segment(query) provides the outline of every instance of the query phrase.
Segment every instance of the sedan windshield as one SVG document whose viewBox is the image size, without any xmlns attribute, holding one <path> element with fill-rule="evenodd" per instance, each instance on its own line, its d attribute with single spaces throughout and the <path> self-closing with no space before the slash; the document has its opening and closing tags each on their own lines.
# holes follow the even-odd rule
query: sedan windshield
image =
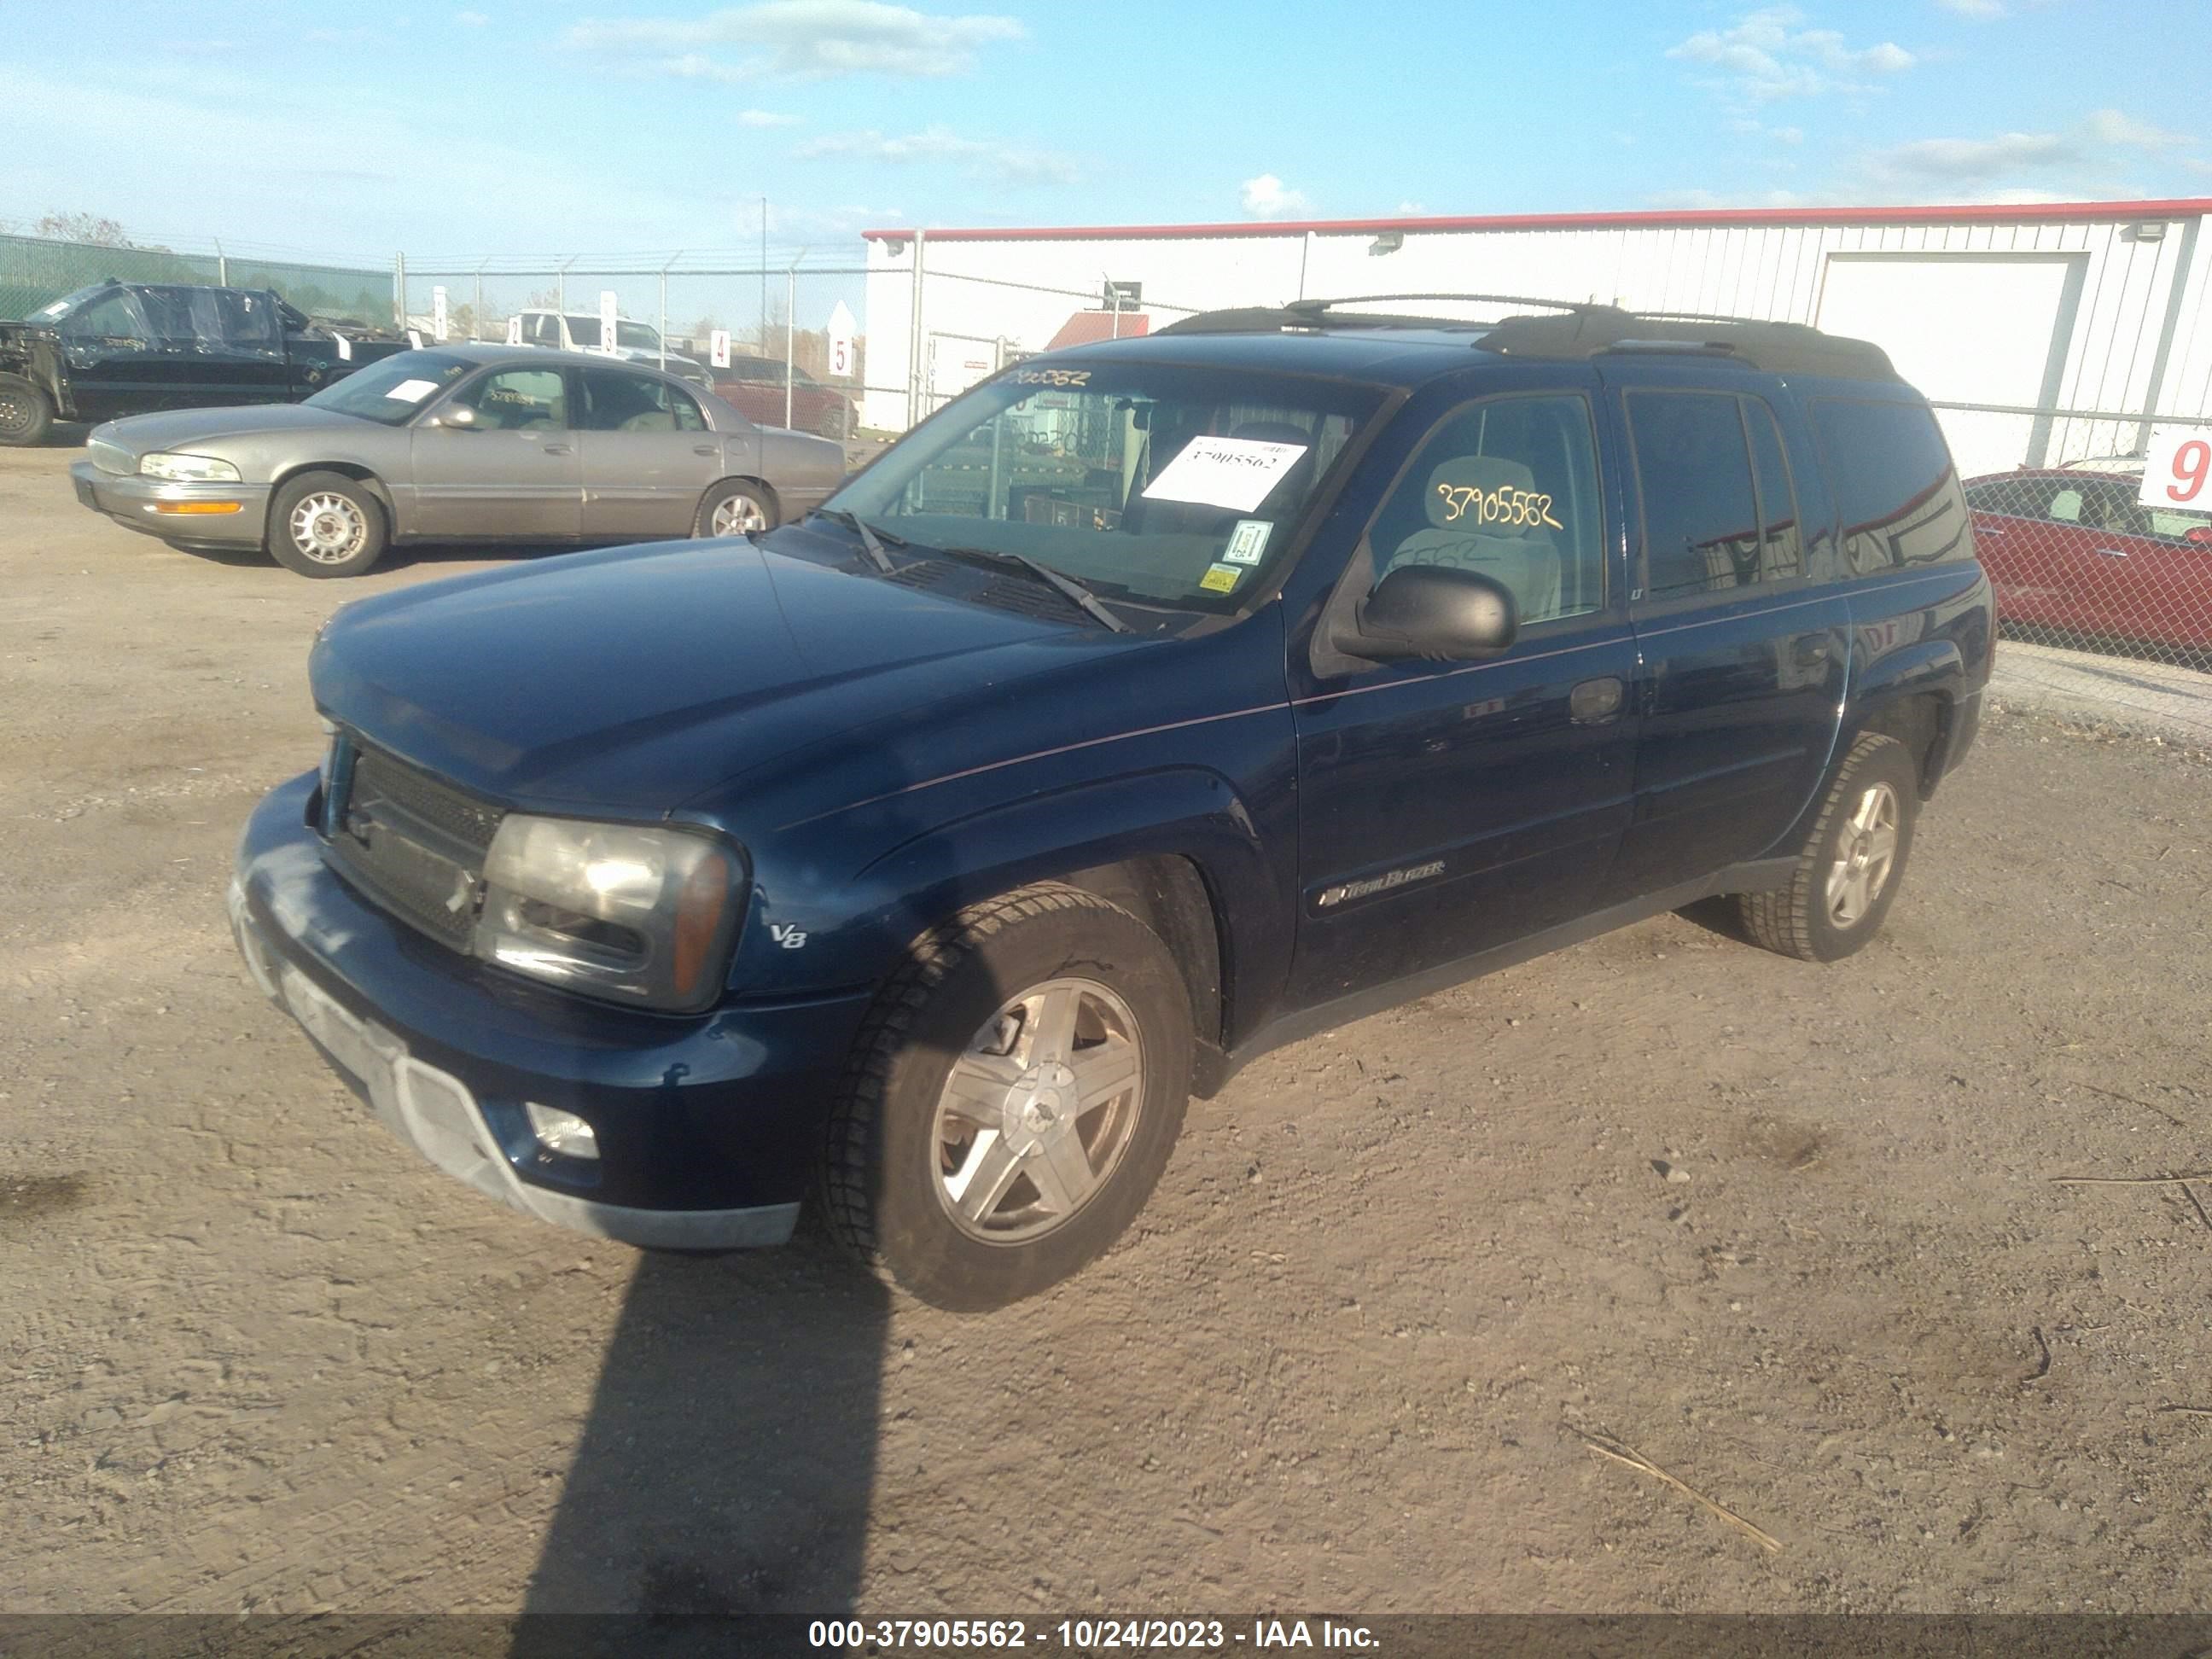
<svg viewBox="0 0 2212 1659">
<path fill-rule="evenodd" d="M 475 367 L 466 360 L 441 351 L 405 351 L 368 365 L 306 398 L 305 406 L 326 410 L 394 427 L 405 423 L 432 396 L 453 384 Z"/>
<path fill-rule="evenodd" d="M 661 343 L 658 331 L 650 325 L 622 319 L 616 324 L 617 344 L 623 349 L 658 350 Z M 577 349 L 590 349 L 604 345 L 602 321 L 598 316 L 570 314 L 567 319 L 569 335 Z"/>
<path fill-rule="evenodd" d="M 1071 576 L 1103 597 L 1203 611 L 1235 611 L 1243 592 L 1262 586 L 1331 466 L 1382 399 L 1377 389 L 1324 380 L 1116 361 L 1091 367 L 1017 368 L 965 395 L 906 438 L 830 502 L 915 545 L 1022 556 Z"/>
</svg>

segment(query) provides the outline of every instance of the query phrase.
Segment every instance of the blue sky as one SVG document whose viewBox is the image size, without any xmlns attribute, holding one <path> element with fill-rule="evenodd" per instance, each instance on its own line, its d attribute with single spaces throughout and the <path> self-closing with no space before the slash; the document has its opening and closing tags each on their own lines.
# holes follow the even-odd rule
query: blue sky
<svg viewBox="0 0 2212 1659">
<path fill-rule="evenodd" d="M 343 9 L 262 0 L 103 0 L 94 8 L 0 0 L 0 103 L 9 134 L 0 220 L 21 227 L 51 211 L 91 211 L 178 246 L 210 240 L 374 258 L 753 247 L 766 194 L 775 246 L 843 247 L 862 226 L 1139 222 L 1752 205 L 2212 196 L 2212 118 L 2185 88 L 2212 56 L 2212 6 L 2163 0 L 2120 6 L 2061 0 L 1897 0 L 1897 3 L 1476 6 L 1269 3 L 901 6 L 862 0 L 782 0 L 718 9 L 679 0 L 370 1 Z"/>
</svg>

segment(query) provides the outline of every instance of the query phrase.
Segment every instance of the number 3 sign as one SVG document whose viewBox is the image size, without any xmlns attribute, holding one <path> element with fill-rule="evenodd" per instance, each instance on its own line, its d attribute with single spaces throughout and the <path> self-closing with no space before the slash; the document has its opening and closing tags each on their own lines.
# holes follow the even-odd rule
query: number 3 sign
<svg viewBox="0 0 2212 1659">
<path fill-rule="evenodd" d="M 2154 427 L 2145 453 L 2145 467 L 2138 498 L 2140 504 L 2149 507 L 2212 509 L 2212 425 Z"/>
</svg>

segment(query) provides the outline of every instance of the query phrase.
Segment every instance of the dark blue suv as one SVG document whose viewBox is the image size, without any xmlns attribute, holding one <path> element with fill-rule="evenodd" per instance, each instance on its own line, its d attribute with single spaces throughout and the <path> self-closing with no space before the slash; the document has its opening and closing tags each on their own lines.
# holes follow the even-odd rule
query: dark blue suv
<svg viewBox="0 0 2212 1659">
<path fill-rule="evenodd" d="M 1949 455 L 1929 409 L 1874 347 L 1802 327 L 1559 307 L 1476 325 L 1314 305 L 1198 316 L 1153 335 L 1025 360 L 935 414 L 805 520 L 756 537 L 593 552 L 397 592 L 347 605 L 315 643 L 313 692 L 332 736 L 323 765 L 272 792 L 245 830 L 231 909 L 247 963 L 395 1133 L 447 1170 L 535 1216 L 648 1247 L 694 1249 L 781 1242 L 811 1195 L 832 1231 L 901 1285 L 953 1309 L 1000 1305 L 1072 1273 L 1124 1230 L 1163 1171 L 1187 1106 L 1264 1049 L 1695 900 L 1730 895 L 1751 939 L 1801 960 L 1838 959 L 1867 942 L 1896 896 L 1920 807 L 1972 744 L 1993 645 L 1993 609 Z"/>
</svg>

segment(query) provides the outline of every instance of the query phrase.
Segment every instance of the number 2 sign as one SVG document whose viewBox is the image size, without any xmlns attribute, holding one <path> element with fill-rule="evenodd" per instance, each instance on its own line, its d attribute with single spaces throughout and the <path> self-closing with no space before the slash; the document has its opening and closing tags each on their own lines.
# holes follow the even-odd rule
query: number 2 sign
<svg viewBox="0 0 2212 1659">
<path fill-rule="evenodd" d="M 2149 507 L 2212 509 L 2212 425 L 2154 427 L 2146 449 L 2144 471 L 2137 501 Z"/>
</svg>

